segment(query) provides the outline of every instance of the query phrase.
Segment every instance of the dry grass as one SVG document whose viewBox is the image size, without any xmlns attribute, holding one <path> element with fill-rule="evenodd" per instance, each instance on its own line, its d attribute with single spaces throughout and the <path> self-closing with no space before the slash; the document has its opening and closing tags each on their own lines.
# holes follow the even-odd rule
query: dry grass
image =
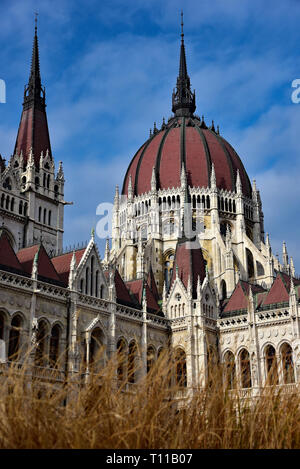
<svg viewBox="0 0 300 469">
<path fill-rule="evenodd" d="M 32 381 L 26 373 L 26 366 L 20 371 L 12 367 L 0 376 L 0 448 L 47 448 L 154 449 L 178 449 L 279 448 L 300 448 L 300 394 L 285 395 L 270 388 L 265 389 L 263 395 L 251 403 L 239 398 L 238 393 L 230 392 L 224 388 L 221 369 L 216 365 L 213 378 L 207 388 L 198 390 L 184 407 L 178 407 L 174 398 L 181 391 L 178 386 L 170 385 L 171 370 L 167 357 L 161 357 L 147 376 L 138 385 L 128 391 L 128 383 L 124 381 L 116 386 L 117 360 L 111 360 L 101 371 L 90 376 L 90 382 L 83 386 L 77 378 L 55 389 L 39 380 Z"/>
</svg>

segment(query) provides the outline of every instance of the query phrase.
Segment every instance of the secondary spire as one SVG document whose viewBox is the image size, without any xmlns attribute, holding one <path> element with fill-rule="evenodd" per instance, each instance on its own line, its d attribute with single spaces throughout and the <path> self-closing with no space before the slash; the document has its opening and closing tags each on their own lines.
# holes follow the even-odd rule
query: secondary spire
<svg viewBox="0 0 300 469">
<path fill-rule="evenodd" d="M 46 112 L 45 93 L 45 88 L 42 87 L 41 81 L 37 27 L 37 12 L 35 15 L 35 25 L 30 72 L 28 84 L 25 87 L 24 93 L 23 110 L 18 132 L 14 153 L 19 155 L 22 154 L 26 165 L 30 152 L 33 152 L 35 164 L 36 167 L 39 167 L 41 154 L 45 155 L 48 153 L 52 158 Z"/>
<path fill-rule="evenodd" d="M 179 74 L 177 78 L 176 88 L 173 92 L 172 97 L 172 110 L 176 116 L 192 116 L 196 108 L 195 99 L 195 91 L 191 92 L 190 79 L 187 72 L 187 68 L 185 50 L 184 39 L 183 24 L 183 12 L 181 12 L 181 40 L 180 55 Z"/>
<path fill-rule="evenodd" d="M 45 90 L 42 86 L 41 81 L 40 69 L 39 54 L 38 38 L 37 33 L 37 13 L 35 13 L 35 32 L 33 42 L 32 56 L 30 74 L 28 84 L 25 88 L 24 95 L 24 102 L 23 104 L 24 108 L 27 108 L 34 104 L 40 107 L 44 110 L 45 108 Z"/>
</svg>

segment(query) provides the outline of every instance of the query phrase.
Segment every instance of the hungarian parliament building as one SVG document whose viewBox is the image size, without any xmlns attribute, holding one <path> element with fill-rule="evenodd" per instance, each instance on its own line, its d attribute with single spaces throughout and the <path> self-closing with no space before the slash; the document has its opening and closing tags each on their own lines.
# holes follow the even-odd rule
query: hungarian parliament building
<svg viewBox="0 0 300 469">
<path fill-rule="evenodd" d="M 273 254 L 269 236 L 265 231 L 261 197 L 255 182 L 250 181 L 241 159 L 213 122 L 209 123 L 196 114 L 196 101 L 187 70 L 184 35 L 181 31 L 179 71 L 172 97 L 172 117 L 151 129 L 149 137 L 140 147 L 130 161 L 121 187 L 115 190 L 111 233 L 106 242 L 104 257 L 100 257 L 93 230 L 86 246 L 68 252 L 63 250 L 65 177 L 62 162 L 56 163 L 52 151 L 47 121 L 45 91 L 41 81 L 37 28 L 35 28 L 29 81 L 24 90 L 22 113 L 12 156 L 6 161 L 0 156 L 0 207 L 2 222 L 0 229 L 0 367 L 7 367 L 13 363 L 22 364 L 29 352 L 32 370 L 56 370 L 58 380 L 79 372 L 83 362 L 87 378 L 94 366 L 101 366 L 118 350 L 128 356 L 121 377 L 130 375 L 130 383 L 136 383 L 146 374 L 162 352 L 172 349 L 180 361 L 178 380 L 189 390 L 207 384 L 210 364 L 215 359 L 231 369 L 233 383 L 241 389 L 260 389 L 272 378 L 272 384 L 294 386 L 300 379 L 300 282 L 284 242 L 281 260 Z M 100 348 L 104 350 L 101 360 L 96 357 Z"/>
</svg>

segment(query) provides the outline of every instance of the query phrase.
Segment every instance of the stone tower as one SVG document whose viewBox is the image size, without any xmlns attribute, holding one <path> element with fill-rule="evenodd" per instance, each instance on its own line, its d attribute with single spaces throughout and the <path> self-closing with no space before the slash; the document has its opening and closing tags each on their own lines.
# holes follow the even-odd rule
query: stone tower
<svg viewBox="0 0 300 469">
<path fill-rule="evenodd" d="M 62 249 L 63 241 L 64 197 L 64 175 L 61 161 L 56 173 L 50 142 L 47 120 L 46 110 L 45 89 L 41 83 L 37 29 L 37 25 L 35 25 L 31 65 L 29 80 L 24 90 L 23 108 L 13 155 L 12 154 L 6 166 L 5 160 L 1 158 L 0 165 L 0 197 L 1 229 L 7 233 L 14 249 L 19 249 L 42 241 L 49 254 L 53 255 Z"/>
</svg>

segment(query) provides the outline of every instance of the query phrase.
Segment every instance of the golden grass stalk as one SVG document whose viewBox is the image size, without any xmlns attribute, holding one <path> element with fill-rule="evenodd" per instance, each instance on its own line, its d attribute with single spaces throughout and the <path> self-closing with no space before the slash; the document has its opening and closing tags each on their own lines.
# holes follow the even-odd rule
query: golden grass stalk
<svg viewBox="0 0 300 469">
<path fill-rule="evenodd" d="M 8 368 L 2 368 L 0 376 L 0 448 L 22 448 L 116 449 L 188 449 L 300 448 L 300 394 L 288 394 L 273 386 L 265 387 L 256 399 L 243 399 L 238 390 L 228 390 L 221 365 L 215 364 L 205 387 L 193 390 L 188 399 L 182 399 L 184 391 L 181 385 L 176 383 L 174 358 L 162 354 L 145 377 L 140 377 L 137 384 L 130 383 L 130 376 L 120 373 L 120 355 L 116 355 L 104 365 L 101 359 L 90 366 L 88 378 L 84 369 L 74 376 L 69 376 L 68 382 L 55 382 L 56 376 L 52 376 L 46 371 L 33 378 L 28 360 L 21 368 L 13 364 Z M 134 372 L 138 375 L 141 371 L 138 365 Z"/>
</svg>

